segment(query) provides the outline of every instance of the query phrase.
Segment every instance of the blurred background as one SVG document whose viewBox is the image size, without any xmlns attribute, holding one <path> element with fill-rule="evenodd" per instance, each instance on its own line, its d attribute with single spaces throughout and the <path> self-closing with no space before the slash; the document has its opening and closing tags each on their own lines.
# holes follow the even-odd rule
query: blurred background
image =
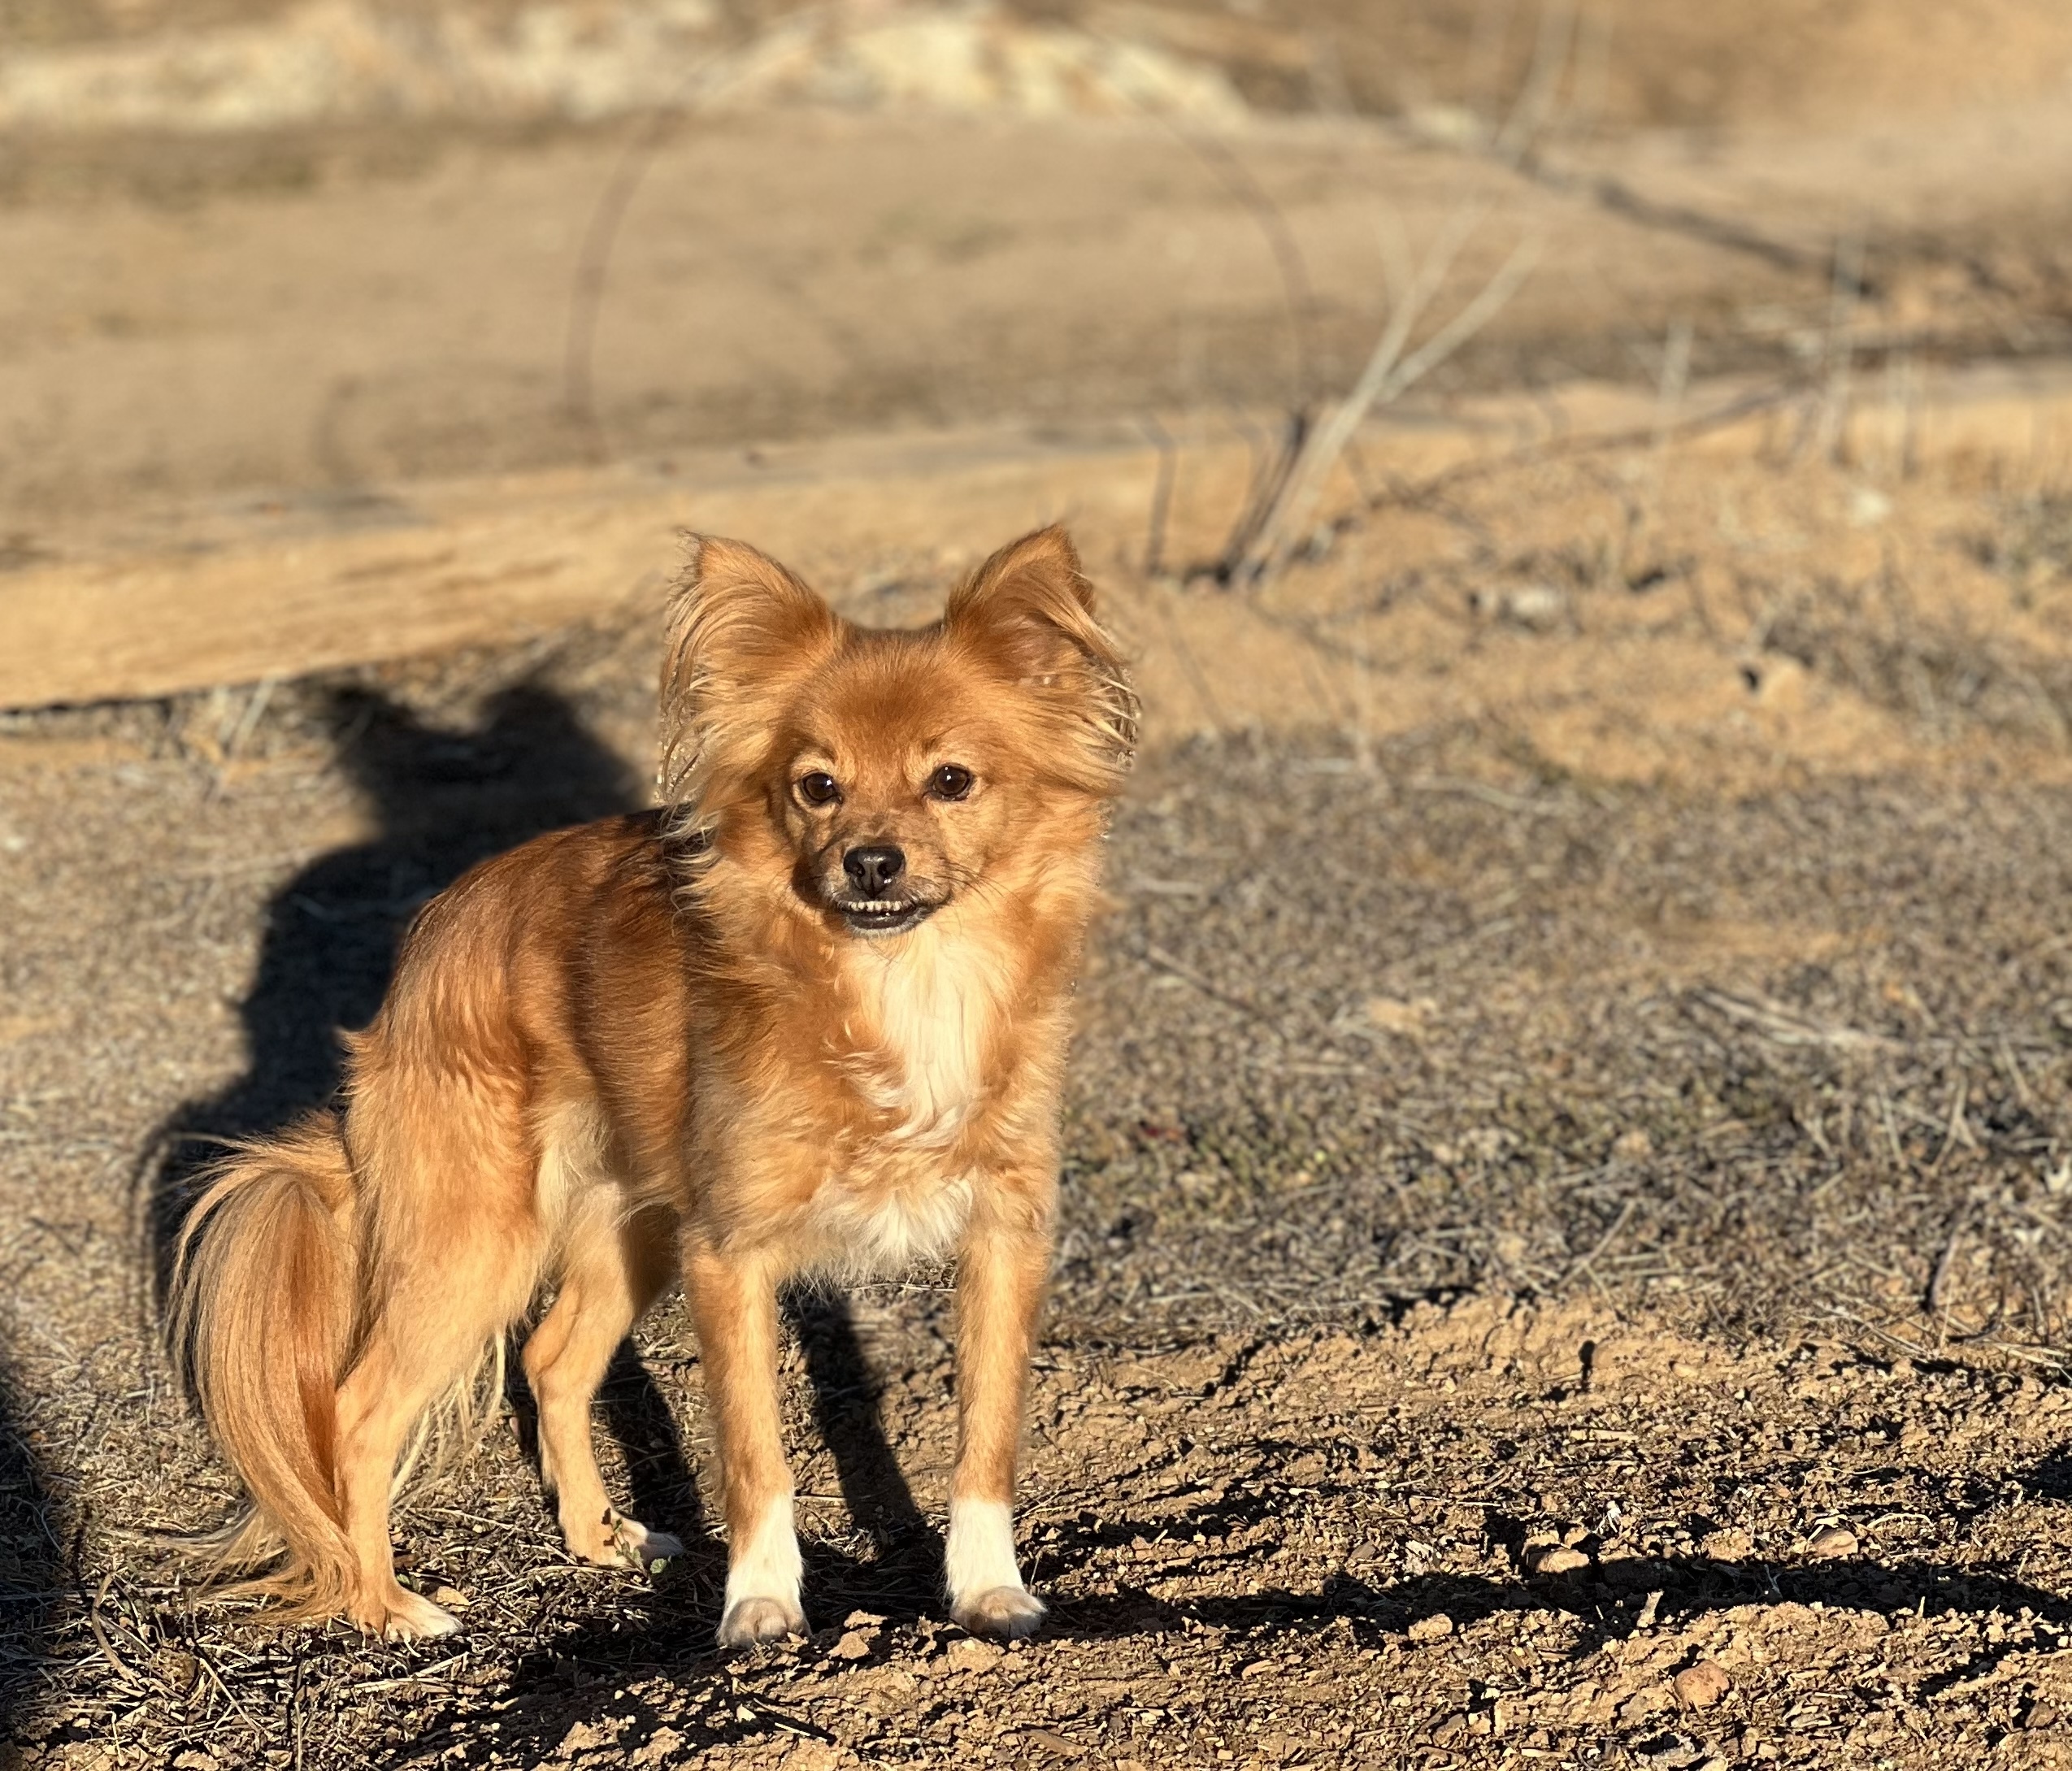
<svg viewBox="0 0 2072 1771">
<path fill-rule="evenodd" d="M 1688 328 L 1688 377 L 1802 364 L 1831 332 L 1839 276 L 1857 349 L 1923 363 L 2057 352 L 2072 315 L 2072 14 L 2052 0 L 1768 0 L 1617 6 L 1580 0 L 1030 0 L 995 5 L 750 6 L 732 0 L 0 0 L 1 518 L 21 555 L 45 523 L 150 499 L 265 488 L 308 493 L 862 430 L 1314 405 L 1347 390 L 1387 319 L 1391 252 L 1414 259 L 1462 215 L 1479 218 L 1431 308 L 1435 323 L 1457 309 L 1526 231 L 1545 236 L 1534 272 L 1427 390 L 1544 389 L 1585 377 L 1656 388 L 1669 329 Z"/>
</svg>

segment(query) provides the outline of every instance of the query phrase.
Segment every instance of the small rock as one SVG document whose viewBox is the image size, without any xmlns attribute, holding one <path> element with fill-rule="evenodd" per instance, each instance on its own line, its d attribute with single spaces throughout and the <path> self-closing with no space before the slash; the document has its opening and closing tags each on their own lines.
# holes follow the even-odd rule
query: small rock
<svg viewBox="0 0 2072 1771">
<path fill-rule="evenodd" d="M 1368 1022 L 1383 1031 L 1414 1038 L 1422 1035 L 1439 1006 L 1436 1000 L 1429 997 L 1405 1000 L 1379 996 L 1369 998 L 1364 1008 Z"/>
<path fill-rule="evenodd" d="M 1412 1623 L 1406 1632 L 1410 1640 L 1423 1643 L 1438 1641 L 1449 1636 L 1453 1633 L 1455 1626 L 1451 1617 L 1442 1612 L 1431 1614 Z"/>
<path fill-rule="evenodd" d="M 874 1633 L 864 1629 L 853 1629 L 845 1632 L 829 1651 L 831 1657 L 843 1660 L 859 1660 L 869 1658 L 873 1652 Z"/>
<path fill-rule="evenodd" d="M 450 1611 L 462 1611 L 467 1608 L 468 1600 L 462 1591 L 449 1585 L 441 1585 L 434 1589 L 430 1596 L 434 1603 Z"/>
<path fill-rule="evenodd" d="M 171 1762 L 175 1771 L 219 1771 L 219 1762 L 211 1753 L 202 1749 L 189 1749 L 179 1753 Z M 2037 1725 L 2032 1722 L 2029 1725 Z"/>
<path fill-rule="evenodd" d="M 856 1609 L 849 1613 L 843 1621 L 844 1630 L 851 1630 L 882 1626 L 887 1620 L 884 1616 Z"/>
<path fill-rule="evenodd" d="M 2022 1726 L 2028 1730 L 2041 1730 L 2051 1728 L 2058 1725 L 2061 1718 L 2059 1710 L 2047 1700 L 2038 1699 L 2031 1703 L 2022 1719 Z"/>
<path fill-rule="evenodd" d="M 1248 1662 L 1240 1669 L 1240 1678 L 1248 1680 L 1270 1676 L 1278 1670 L 1277 1663 L 1269 1658 Z"/>
<path fill-rule="evenodd" d="M 1853 526 L 1859 527 L 1875 527 L 1887 519 L 1892 513 L 1893 503 L 1889 496 L 1874 488 L 1860 485 L 1852 490 L 1848 504 L 1848 519 Z"/>
<path fill-rule="evenodd" d="M 1506 623 L 1535 632 L 1548 632 L 1562 622 L 1568 610 L 1568 599 L 1560 590 L 1551 585 L 1536 583 L 1518 586 L 1497 593 L 1494 597 L 1477 598 L 1480 606 Z"/>
<path fill-rule="evenodd" d="M 1744 1529 L 1728 1527 L 1708 1532 L 1701 1540 L 1699 1547 L 1702 1554 L 1713 1560 L 1723 1563 L 1736 1563 L 1748 1559 L 1754 1554 L 1755 1546 L 1751 1534 Z"/>
<path fill-rule="evenodd" d="M 949 1669 L 953 1671 L 976 1672 L 989 1669 L 1003 1657 L 1003 1650 L 993 1643 L 973 1638 L 963 1638 L 951 1643 L 945 1653 Z"/>
<path fill-rule="evenodd" d="M 1723 1669 L 1715 1661 L 1705 1659 L 1675 1675 L 1672 1682 L 1677 1698 L 1687 1707 L 1696 1710 L 1709 1708 L 1722 1699 L 1731 1688 L 1731 1680 Z"/>
<path fill-rule="evenodd" d="M 1626 1161 L 1635 1161 L 1644 1160 L 1654 1153 L 1651 1135 L 1645 1129 L 1634 1128 L 1622 1133 L 1614 1142 L 1611 1148 L 1613 1157 Z"/>
<path fill-rule="evenodd" d="M 1557 1575 L 1576 1572 L 1588 1568 L 1590 1558 L 1583 1551 L 1564 1545 L 1556 1545 L 1535 1550 L 1528 1555 L 1527 1565 L 1530 1572 L 1540 1575 Z"/>
<path fill-rule="evenodd" d="M 1807 1554 L 1817 1559 L 1835 1559 L 1854 1556 L 1859 1548 L 1858 1540 L 1854 1533 L 1842 1526 L 1828 1526 L 1814 1533 L 1807 1543 Z"/>
</svg>

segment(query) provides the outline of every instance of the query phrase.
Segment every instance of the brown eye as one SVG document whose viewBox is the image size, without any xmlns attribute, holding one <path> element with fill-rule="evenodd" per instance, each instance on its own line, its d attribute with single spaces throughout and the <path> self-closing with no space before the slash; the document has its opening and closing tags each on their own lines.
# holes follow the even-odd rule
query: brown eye
<svg viewBox="0 0 2072 1771">
<path fill-rule="evenodd" d="M 839 785 L 832 776 L 823 771 L 814 771 L 801 777 L 796 784 L 796 790 L 801 800 L 810 805 L 823 806 L 832 803 L 840 797 Z"/>
<path fill-rule="evenodd" d="M 968 769 L 957 764 L 945 764 L 936 769 L 930 779 L 928 790 L 932 796 L 945 800 L 953 801 L 963 799 L 971 790 L 975 778 Z"/>
</svg>

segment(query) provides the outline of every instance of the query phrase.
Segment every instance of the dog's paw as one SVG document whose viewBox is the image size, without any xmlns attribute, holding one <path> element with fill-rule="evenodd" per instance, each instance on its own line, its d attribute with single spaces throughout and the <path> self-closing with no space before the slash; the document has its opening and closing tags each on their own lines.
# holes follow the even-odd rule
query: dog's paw
<svg viewBox="0 0 2072 1771">
<path fill-rule="evenodd" d="M 367 1605 L 354 1607 L 353 1621 L 366 1633 L 393 1642 L 431 1639 L 453 1634 L 462 1628 L 459 1619 L 430 1600 L 393 1584 Z"/>
<path fill-rule="evenodd" d="M 731 1648 L 745 1647 L 808 1632 L 804 1613 L 795 1602 L 769 1596 L 749 1595 L 736 1600 L 728 1606 L 716 1634 L 720 1647 Z"/>
<path fill-rule="evenodd" d="M 621 1565 L 651 1573 L 658 1572 L 662 1565 L 684 1554 L 684 1543 L 673 1534 L 649 1530 L 634 1519 L 617 1517 L 612 1531 L 614 1546 Z"/>
<path fill-rule="evenodd" d="M 565 1508 L 562 1520 L 564 1539 L 572 1556 L 593 1566 L 654 1571 L 659 1565 L 684 1554 L 684 1543 L 671 1534 L 650 1530 L 637 1521 L 623 1517 L 613 1508 L 602 1513 L 572 1517 Z"/>
<path fill-rule="evenodd" d="M 977 1594 L 956 1604 L 952 1610 L 954 1621 L 971 1634 L 1015 1640 L 1030 1636 L 1040 1627 L 1047 1613 L 1045 1605 L 1023 1587 L 999 1586 Z"/>
</svg>

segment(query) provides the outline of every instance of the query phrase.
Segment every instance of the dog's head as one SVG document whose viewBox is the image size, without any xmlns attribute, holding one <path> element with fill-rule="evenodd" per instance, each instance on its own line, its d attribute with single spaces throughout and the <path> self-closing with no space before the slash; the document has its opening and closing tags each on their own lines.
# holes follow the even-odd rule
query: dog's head
<svg viewBox="0 0 2072 1771">
<path fill-rule="evenodd" d="M 692 869 L 715 856 L 784 891 L 795 907 L 839 933 L 867 937 L 902 934 L 951 903 L 1010 895 L 1092 843 L 1132 762 L 1136 705 L 1121 653 L 1095 617 L 1092 594 L 1065 533 L 1051 527 L 1001 549 L 952 593 L 941 620 L 923 630 L 869 630 L 846 623 L 784 567 L 740 542 L 702 539 L 672 604 L 662 689 L 662 790 L 671 841 Z"/>
</svg>

